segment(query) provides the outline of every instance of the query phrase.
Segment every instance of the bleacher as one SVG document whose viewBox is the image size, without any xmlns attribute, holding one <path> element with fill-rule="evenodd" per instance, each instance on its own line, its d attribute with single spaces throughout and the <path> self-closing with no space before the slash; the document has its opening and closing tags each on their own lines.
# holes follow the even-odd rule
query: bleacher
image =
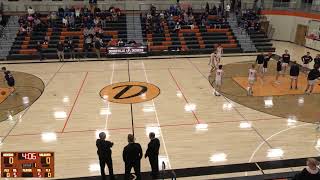
<svg viewBox="0 0 320 180">
<path fill-rule="evenodd" d="M 265 33 L 261 31 L 248 31 L 248 33 L 256 48 L 259 52 L 275 52 L 275 47 L 274 49 L 272 42 L 271 44 L 271 39 L 269 39 Z"/>
<path fill-rule="evenodd" d="M 75 21 L 75 28 L 67 28 L 63 27 L 61 18 L 57 18 L 54 23 L 54 27 L 45 27 L 40 30 L 32 31 L 31 34 L 27 35 L 18 34 L 7 58 L 8 59 L 38 59 L 36 47 L 38 41 L 43 42 L 46 35 L 50 37 L 50 39 L 47 45 L 42 44 L 42 48 L 43 56 L 48 59 L 53 58 L 57 58 L 57 53 L 56 46 L 59 41 L 66 43 L 69 38 L 72 38 L 75 45 L 75 49 L 77 56 L 83 57 L 84 53 L 83 44 L 84 46 L 83 24 L 78 20 Z M 102 39 L 104 43 L 108 43 L 111 38 L 118 39 L 122 39 L 125 43 L 127 40 L 126 19 L 126 15 L 120 15 L 117 22 L 107 22 L 106 28 L 103 28 L 103 35 Z M 90 50 L 88 57 L 97 57 L 93 49 Z M 45 22 L 48 21 L 45 15 L 40 20 Z M 105 48 L 101 48 L 102 57 L 106 50 Z M 69 58 L 69 55 L 67 51 L 65 51 L 65 58 Z"/>
<path fill-rule="evenodd" d="M 247 27 L 244 27 L 247 29 L 247 33 L 248 33 L 250 37 L 258 52 L 275 52 L 275 48 L 274 48 L 270 38 L 269 39 L 266 33 L 267 31 L 267 27 L 262 27 L 261 22 L 261 20 L 266 19 L 266 18 L 258 14 L 258 12 L 256 12 L 253 10 L 247 10 L 247 11 L 242 17 L 238 17 L 238 22 L 244 26 L 247 25 Z M 250 26 L 249 21 L 258 22 L 259 22 L 259 28 L 256 29 L 255 27 L 248 27 Z M 245 21 L 247 21 L 249 22 L 245 23 Z"/>
<path fill-rule="evenodd" d="M 142 29 L 145 43 L 148 40 L 150 47 L 150 54 L 154 55 L 167 54 L 196 54 L 211 53 L 214 47 L 220 44 L 224 47 L 224 53 L 241 53 L 242 51 L 227 22 L 221 23 L 217 21 L 217 16 L 209 16 L 209 25 L 205 26 L 194 25 L 192 29 L 190 26 L 182 26 L 178 32 L 174 32 L 174 27 L 169 27 L 168 24 L 169 24 L 168 20 L 165 20 L 164 25 L 164 29 L 163 33 L 151 32 L 147 32 L 146 25 L 146 18 L 141 15 Z M 194 14 L 197 24 L 199 24 L 200 18 L 199 19 L 200 14 Z M 178 17 L 174 15 L 173 19 L 176 21 Z"/>
</svg>

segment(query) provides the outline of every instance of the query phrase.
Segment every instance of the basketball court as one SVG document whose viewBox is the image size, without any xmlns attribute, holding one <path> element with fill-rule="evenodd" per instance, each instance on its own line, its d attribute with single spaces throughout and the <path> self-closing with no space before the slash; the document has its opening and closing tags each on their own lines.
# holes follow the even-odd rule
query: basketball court
<svg viewBox="0 0 320 180">
<path fill-rule="evenodd" d="M 257 81 L 253 97 L 247 97 L 245 89 L 247 76 L 243 75 L 247 70 L 249 64 L 255 60 L 256 56 L 238 56 L 236 57 L 222 57 L 226 75 L 223 81 L 222 96 L 218 97 L 214 96 L 214 89 L 210 84 L 208 57 L 149 60 L 96 61 L 61 63 L 10 64 L 5 66 L 17 76 L 17 89 L 18 95 L 2 97 L 7 99 L 1 105 L 0 134 L 1 138 L 0 151 L 47 151 L 55 153 L 55 178 L 65 178 L 95 176 L 100 174 L 95 142 L 97 135 L 102 131 L 107 132 L 107 139 L 114 142 L 113 153 L 113 162 L 116 175 L 124 173 L 124 164 L 122 160 L 122 151 L 127 142 L 127 134 L 133 133 L 145 152 L 149 141 L 148 136 L 149 132 L 155 132 L 161 143 L 159 162 L 164 162 L 169 169 L 189 168 L 275 160 L 318 156 L 320 151 L 320 138 L 315 123 L 320 120 L 319 104 L 320 100 L 320 85 L 315 90 L 315 94 L 308 96 L 303 94 L 306 83 L 304 75 L 301 74 L 298 90 L 290 90 L 288 85 L 289 77 L 281 77 L 281 85 L 272 84 L 274 77 L 271 73 L 266 75 L 264 83 Z M 278 55 L 283 53 L 284 47 L 288 48 L 293 58 L 298 60 L 307 51 L 315 52 L 290 43 L 274 42 Z M 223 177 L 245 175 L 262 174 L 258 171 L 248 173 L 224 174 Z M 147 159 L 142 159 L 142 171 L 150 171 L 149 163 Z M 274 61 L 270 66 L 269 73 L 274 72 Z M 273 173 L 280 170 L 270 170 L 265 173 Z M 209 178 L 221 177 L 223 175 L 213 175 Z M 7 88 L 1 80 L 1 88 Z M 205 179 L 209 177 L 204 176 L 196 179 Z"/>
</svg>

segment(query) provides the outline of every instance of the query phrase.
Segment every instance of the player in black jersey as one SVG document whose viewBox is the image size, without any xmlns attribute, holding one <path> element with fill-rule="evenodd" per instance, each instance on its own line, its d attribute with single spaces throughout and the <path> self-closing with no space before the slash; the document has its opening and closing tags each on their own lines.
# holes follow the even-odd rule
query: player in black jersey
<svg viewBox="0 0 320 180">
<path fill-rule="evenodd" d="M 317 64 L 315 64 L 314 66 L 314 70 L 313 68 L 309 73 L 307 78 L 308 82 L 307 89 L 306 87 L 305 93 L 307 94 L 311 94 L 313 90 L 314 86 L 315 82 L 316 84 L 317 79 L 319 79 L 320 75 L 319 69 L 319 65 Z"/>
<path fill-rule="evenodd" d="M 320 65 L 320 54 L 317 54 L 315 58 L 314 59 L 314 64 L 316 64 Z"/>
<path fill-rule="evenodd" d="M 282 70 L 283 76 L 285 76 L 287 68 L 290 62 L 290 53 L 289 55 L 288 50 L 285 50 L 285 53 L 283 54 L 281 60 L 282 58 Z"/>
<path fill-rule="evenodd" d="M 5 77 L 5 81 L 6 79 L 7 84 L 10 88 L 12 93 L 10 94 L 13 95 L 14 95 L 13 90 L 14 92 L 15 80 L 11 72 L 10 71 L 6 71 L 5 73 L 4 71 Z"/>
<path fill-rule="evenodd" d="M 265 56 L 263 52 L 260 53 L 262 54 L 257 55 L 256 62 L 258 65 L 258 72 L 262 73 L 263 69 L 263 64 Z"/>
<path fill-rule="evenodd" d="M 263 80 L 264 78 L 264 76 L 267 72 L 268 66 L 269 60 L 270 62 L 271 56 L 273 54 L 269 53 L 268 55 L 264 56 L 263 62 L 263 66 L 261 79 Z"/>
<path fill-rule="evenodd" d="M 307 52 L 307 54 L 301 57 L 302 63 L 303 61 L 303 65 L 304 69 L 303 67 L 304 71 L 303 69 L 304 72 L 308 72 L 309 67 L 309 63 L 312 62 L 313 58 L 310 56 L 310 52 Z"/>
<path fill-rule="evenodd" d="M 283 68 L 282 64 L 281 59 L 278 59 L 276 67 L 276 78 L 275 82 L 276 84 L 280 84 L 279 77 L 282 70 L 282 66 Z"/>
<path fill-rule="evenodd" d="M 293 61 L 293 63 L 290 68 L 290 75 L 291 79 L 290 88 L 291 90 L 293 86 L 293 81 L 295 84 L 295 89 L 298 89 L 298 78 L 300 70 L 299 65 L 295 62 L 297 61 Z"/>
</svg>

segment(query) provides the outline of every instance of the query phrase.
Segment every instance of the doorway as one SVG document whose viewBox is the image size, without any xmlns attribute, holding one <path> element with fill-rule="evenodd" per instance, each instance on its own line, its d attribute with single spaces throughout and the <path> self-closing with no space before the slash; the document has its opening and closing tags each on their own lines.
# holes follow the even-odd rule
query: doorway
<svg viewBox="0 0 320 180">
<path fill-rule="evenodd" d="M 297 27 L 295 39 L 295 43 L 299 45 L 305 45 L 305 37 L 307 33 L 308 29 L 308 26 L 299 24 L 298 23 Z"/>
</svg>

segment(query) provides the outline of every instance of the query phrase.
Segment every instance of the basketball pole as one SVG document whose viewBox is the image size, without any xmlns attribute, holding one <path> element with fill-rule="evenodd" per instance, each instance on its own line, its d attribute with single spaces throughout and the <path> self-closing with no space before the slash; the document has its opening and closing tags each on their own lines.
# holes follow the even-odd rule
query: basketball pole
<svg viewBox="0 0 320 180">
<path fill-rule="evenodd" d="M 131 114 L 131 119 L 132 131 L 133 137 L 135 135 L 134 130 L 134 125 L 133 112 L 132 103 L 130 104 Z"/>
</svg>

